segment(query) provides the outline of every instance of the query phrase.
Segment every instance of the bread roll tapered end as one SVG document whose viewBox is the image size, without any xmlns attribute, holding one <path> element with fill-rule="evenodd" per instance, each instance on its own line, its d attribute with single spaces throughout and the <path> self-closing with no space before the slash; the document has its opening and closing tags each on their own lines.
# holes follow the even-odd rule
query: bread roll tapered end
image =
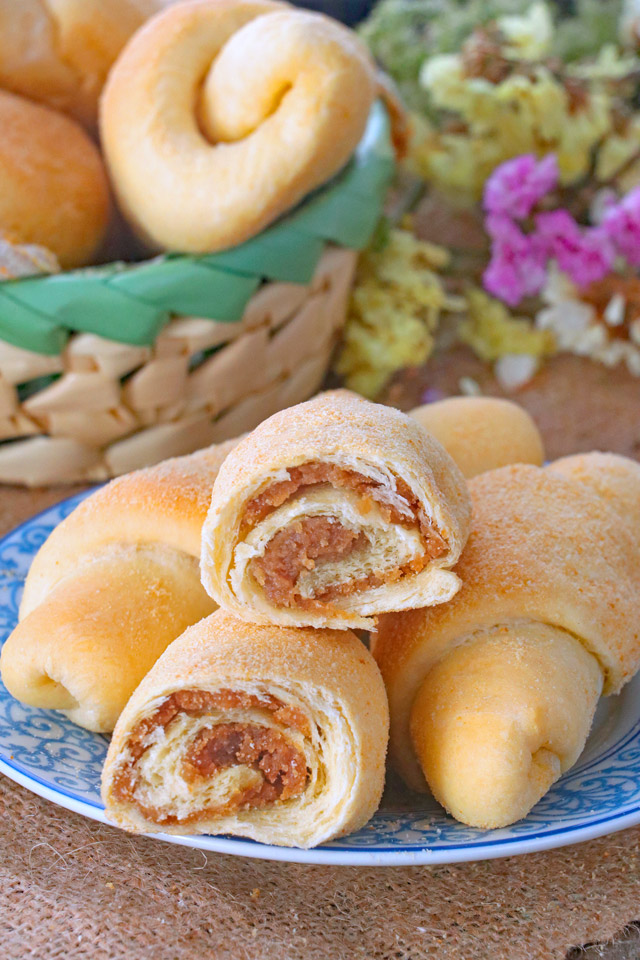
<svg viewBox="0 0 640 960">
<path fill-rule="evenodd" d="M 514 463 L 526 463 L 541 466 L 544 460 L 544 449 L 541 435 L 529 413 L 520 406 L 510 401 L 492 397 L 454 397 L 421 406 L 410 411 L 410 415 L 441 443 L 457 464 L 467 479 L 481 473 Z"/>
<path fill-rule="evenodd" d="M 640 569 L 637 540 L 630 522 L 632 504 L 625 515 L 606 493 L 618 485 L 631 499 L 640 497 L 640 472 L 636 466 L 592 455 L 579 460 L 585 478 L 601 464 L 610 471 L 591 484 L 552 466 L 544 469 L 529 465 L 515 465 L 488 472 L 469 481 L 474 510 L 472 531 L 456 570 L 463 584 L 459 592 L 447 605 L 382 616 L 373 648 L 387 685 L 391 714 L 391 759 L 409 786 L 424 791 L 425 780 L 410 731 L 413 706 L 422 685 L 436 669 L 480 631 L 519 621 L 550 625 L 574 637 L 601 668 L 604 694 L 617 692 L 636 672 L 640 663 Z"/>
<path fill-rule="evenodd" d="M 216 608 L 200 585 L 197 560 L 159 546 L 146 545 L 118 546 L 106 551 L 55 588 L 48 597 L 18 624 L 3 646 L 0 661 L 3 682 L 12 695 L 30 706 L 60 710 L 76 723 L 96 732 L 110 732 L 135 687 L 168 645 L 185 628 Z"/>
<path fill-rule="evenodd" d="M 26 581 L 20 609 L 20 622 L 3 647 L 1 665 L 4 683 L 16 698 L 33 706 L 63 710 L 77 724 L 100 732 L 110 731 L 133 690 L 169 643 L 187 627 L 216 608 L 201 586 L 198 559 L 200 534 L 216 473 L 234 441 L 120 477 L 85 499 L 51 534 L 36 554 Z"/>
<path fill-rule="evenodd" d="M 571 635 L 543 624 L 524 621 L 483 630 L 450 653 L 428 673 L 414 702 L 411 718 L 411 737 L 425 777 L 436 798 L 461 822 L 486 829 L 503 827 L 524 817 L 565 770 L 575 763 L 585 744 L 602 687 L 602 672 L 596 659 Z"/>
</svg>

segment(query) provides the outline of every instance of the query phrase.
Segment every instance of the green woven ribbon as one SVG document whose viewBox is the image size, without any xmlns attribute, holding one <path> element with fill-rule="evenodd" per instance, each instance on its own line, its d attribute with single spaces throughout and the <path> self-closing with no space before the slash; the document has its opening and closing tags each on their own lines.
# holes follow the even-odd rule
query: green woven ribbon
<svg viewBox="0 0 640 960">
<path fill-rule="evenodd" d="M 380 101 L 373 106 L 364 136 L 346 168 L 327 185 L 310 195 L 297 209 L 242 245 L 215 254 L 201 255 L 168 254 L 139 264 L 116 263 L 54 275 L 0 282 L 0 339 L 28 350 L 46 354 L 59 354 L 72 331 L 85 331 L 128 344 L 151 345 L 172 314 L 195 315 L 224 322 L 236 322 L 242 317 L 246 304 L 259 285 L 266 280 L 307 284 L 311 279 L 327 242 L 361 250 L 368 244 L 380 216 L 395 165 L 388 113 Z"/>
</svg>

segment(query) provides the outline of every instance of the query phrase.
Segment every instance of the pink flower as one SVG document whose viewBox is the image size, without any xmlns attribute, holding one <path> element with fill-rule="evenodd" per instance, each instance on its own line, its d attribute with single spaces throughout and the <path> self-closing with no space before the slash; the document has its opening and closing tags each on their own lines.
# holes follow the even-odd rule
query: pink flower
<svg viewBox="0 0 640 960">
<path fill-rule="evenodd" d="M 566 273 L 579 288 L 583 288 L 607 275 L 613 266 L 615 255 L 615 249 L 607 231 L 601 227 L 581 228 L 566 209 L 551 211 L 536 215 L 536 225 L 539 241 L 549 257 L 555 259 L 559 268 Z"/>
<path fill-rule="evenodd" d="M 504 215 L 490 215 L 487 219 L 486 225 L 493 242 L 491 260 L 483 276 L 484 285 L 487 290 L 510 306 L 516 306 L 524 297 L 534 295 L 542 289 L 546 278 L 546 257 L 544 249 L 535 235 L 525 235 L 509 217 Z"/>
<path fill-rule="evenodd" d="M 601 227 L 615 247 L 620 255 L 624 257 L 630 265 L 640 266 L 640 186 L 632 190 L 618 203 L 613 203 L 606 211 L 602 220 Z"/>
<path fill-rule="evenodd" d="M 555 155 L 549 154 L 538 162 L 534 155 L 523 155 L 507 161 L 496 168 L 486 182 L 484 194 L 484 208 L 490 214 L 504 214 L 516 219 L 524 219 L 530 214 L 534 207 L 543 197 L 558 185 L 558 167 Z"/>
<path fill-rule="evenodd" d="M 485 225 L 492 242 L 492 256 L 483 278 L 487 290 L 511 306 L 516 306 L 524 297 L 538 294 L 546 282 L 548 264 L 551 259 L 580 289 L 605 277 L 612 269 L 617 252 L 622 253 L 630 263 L 640 266 L 640 188 L 629 194 L 622 203 L 614 205 L 605 211 L 602 224 L 590 227 L 581 227 L 565 208 L 535 214 L 535 229 L 526 235 L 516 221 L 528 219 L 542 198 L 558 184 L 558 168 L 555 156 L 551 153 L 538 162 L 533 154 L 521 156 L 500 165 L 486 182 L 484 204 L 487 215 Z"/>
</svg>

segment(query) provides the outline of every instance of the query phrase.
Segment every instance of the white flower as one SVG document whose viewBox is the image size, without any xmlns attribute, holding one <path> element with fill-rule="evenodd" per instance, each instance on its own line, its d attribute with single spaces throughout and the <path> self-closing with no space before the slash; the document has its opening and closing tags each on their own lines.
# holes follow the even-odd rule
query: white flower
<svg viewBox="0 0 640 960">
<path fill-rule="evenodd" d="M 603 312 L 603 318 L 608 325 L 613 327 L 622 325 L 625 319 L 626 305 L 626 301 L 621 293 L 616 293 L 609 301 Z"/>
<path fill-rule="evenodd" d="M 458 387 L 461 395 L 468 396 L 482 396 L 482 391 L 477 381 L 470 377 L 464 376 L 459 379 Z"/>
<path fill-rule="evenodd" d="M 559 348 L 565 350 L 574 350 L 583 342 L 592 326 L 594 312 L 592 307 L 579 301 L 573 300 L 564 300 L 538 312 L 535 318 L 536 328 L 552 330 Z"/>
<path fill-rule="evenodd" d="M 619 340 L 613 340 L 608 342 L 606 346 L 599 352 L 597 359 L 607 367 L 613 367 L 618 365 L 625 357 L 627 353 L 627 344 Z"/>
<path fill-rule="evenodd" d="M 497 380 L 505 390 L 514 391 L 528 383 L 536 373 L 540 362 L 537 357 L 526 354 L 506 354 L 497 360 L 494 366 L 494 370 Z"/>
<path fill-rule="evenodd" d="M 541 0 L 537 0 L 529 8 L 525 14 L 521 15 L 503 16 L 497 22 L 500 29 L 505 36 L 507 41 L 506 52 L 511 56 L 527 60 L 538 60 L 549 54 L 553 33 L 553 21 L 547 4 Z"/>
<path fill-rule="evenodd" d="M 605 187 L 596 191 L 589 205 L 588 218 L 591 224 L 598 225 L 603 219 L 605 214 L 611 205 L 619 201 L 619 197 L 616 191 L 609 187 Z"/>
<path fill-rule="evenodd" d="M 631 348 L 627 354 L 626 359 L 626 363 L 630 373 L 636 376 L 640 376 L 640 351 Z"/>
<path fill-rule="evenodd" d="M 558 270 L 553 263 L 548 272 L 547 281 L 541 295 L 545 302 L 551 304 L 562 303 L 569 300 L 573 301 L 576 295 L 576 289 L 567 275 Z"/>
<path fill-rule="evenodd" d="M 608 341 L 607 333 L 603 326 L 597 324 L 590 327 L 579 341 L 574 345 L 574 351 L 579 355 L 595 357 L 598 352 L 604 348 Z"/>
</svg>

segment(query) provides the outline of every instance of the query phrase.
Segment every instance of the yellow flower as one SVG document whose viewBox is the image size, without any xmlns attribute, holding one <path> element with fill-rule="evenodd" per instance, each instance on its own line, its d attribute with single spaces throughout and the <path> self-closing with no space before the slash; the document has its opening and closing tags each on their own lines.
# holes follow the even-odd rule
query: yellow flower
<svg viewBox="0 0 640 960">
<path fill-rule="evenodd" d="M 343 345 L 336 363 L 336 371 L 343 376 L 348 387 L 372 398 L 380 391 L 391 374 L 402 367 L 423 363 L 431 353 L 441 310 L 453 303 L 449 301 L 436 271 L 446 265 L 449 256 L 445 249 L 417 240 L 409 231 L 396 229 L 390 232 L 388 242 L 381 251 L 370 250 L 362 254 L 343 337 Z"/>
<path fill-rule="evenodd" d="M 567 68 L 571 75 L 589 79 L 607 81 L 613 79 L 626 77 L 638 69 L 639 63 L 638 58 L 633 54 L 623 53 L 613 44 L 605 44 L 600 50 L 597 57 L 594 61 L 581 62 L 569 64 Z"/>
<path fill-rule="evenodd" d="M 420 76 L 420 83 L 429 92 L 436 107 L 447 110 L 459 111 L 465 113 L 472 95 L 468 80 L 465 76 L 461 58 L 456 54 L 442 54 L 427 59 L 422 66 Z"/>
<path fill-rule="evenodd" d="M 630 161 L 640 150 L 640 115 L 636 114 L 630 120 L 624 133 L 612 133 L 603 144 L 599 152 L 596 173 L 597 179 L 602 181 L 610 179 Z M 625 193 L 640 182 L 640 162 L 635 162 L 627 168 L 617 184 L 621 193 Z"/>
<path fill-rule="evenodd" d="M 551 331 L 535 329 L 530 322 L 523 318 L 514 317 L 504 305 L 477 288 L 472 288 L 467 293 L 467 317 L 460 325 L 458 333 L 461 341 L 469 346 L 484 361 L 494 361 L 508 355 L 527 355 L 540 358 L 555 352 L 555 341 Z"/>
<path fill-rule="evenodd" d="M 613 133 L 614 122 L 610 97 L 595 83 L 575 97 L 547 67 L 539 66 L 526 73 L 512 73 L 499 83 L 492 83 L 483 78 L 465 76 L 462 55 L 442 55 L 426 61 L 421 74 L 421 82 L 430 95 L 434 106 L 454 114 L 454 123 L 448 121 L 438 128 L 424 124 L 418 129 L 412 152 L 413 167 L 456 203 L 472 204 L 480 200 L 486 179 L 497 166 L 506 160 L 524 153 L 534 153 L 540 157 L 553 151 L 557 154 L 561 182 L 572 184 L 589 170 L 592 150 Z"/>
</svg>

